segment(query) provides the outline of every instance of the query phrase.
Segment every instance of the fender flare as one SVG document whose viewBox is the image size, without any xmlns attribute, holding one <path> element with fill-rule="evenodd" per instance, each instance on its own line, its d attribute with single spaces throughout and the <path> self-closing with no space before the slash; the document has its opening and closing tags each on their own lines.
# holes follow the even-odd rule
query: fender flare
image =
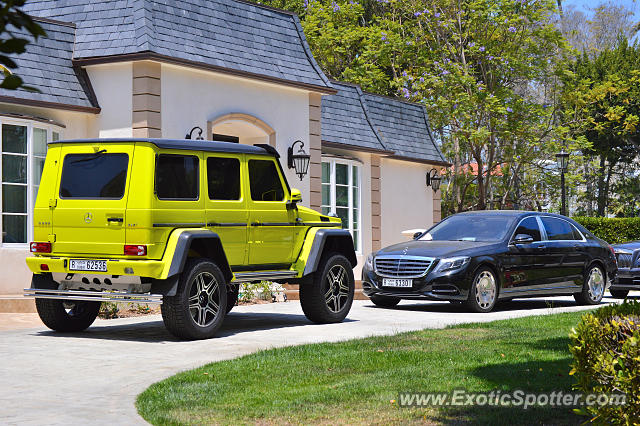
<svg viewBox="0 0 640 426">
<path fill-rule="evenodd" d="M 320 229 L 315 234 L 314 240 L 302 275 L 304 277 L 316 272 L 324 251 L 326 245 L 329 240 L 337 240 L 342 249 L 339 252 L 347 258 L 354 268 L 357 264 L 357 260 L 354 247 L 353 239 L 349 231 L 344 229 Z"/>
<path fill-rule="evenodd" d="M 199 253 L 202 257 L 213 260 L 221 270 L 228 283 L 232 280 L 233 274 L 230 267 L 219 236 L 217 233 L 206 230 L 185 230 L 180 233 L 174 251 L 168 273 L 168 278 L 164 280 L 153 280 L 153 291 L 168 296 L 175 296 L 180 275 L 183 271 L 191 248 L 194 244 L 199 244 L 201 248 L 206 252 Z"/>
</svg>

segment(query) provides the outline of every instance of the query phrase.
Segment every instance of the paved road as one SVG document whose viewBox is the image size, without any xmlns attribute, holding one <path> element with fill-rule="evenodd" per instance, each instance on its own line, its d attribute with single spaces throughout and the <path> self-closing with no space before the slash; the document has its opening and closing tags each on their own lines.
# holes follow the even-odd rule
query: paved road
<svg viewBox="0 0 640 426">
<path fill-rule="evenodd" d="M 226 320 L 219 337 L 205 341 L 179 342 L 166 332 L 159 316 L 129 319 L 99 320 L 86 332 L 75 334 L 54 333 L 43 327 L 0 332 L 0 423 L 5 424 L 145 424 L 134 408 L 135 397 L 150 384 L 184 370 L 215 361 L 233 358 L 263 349 L 323 341 L 335 341 L 428 328 L 441 328 L 450 324 L 491 321 L 500 319 L 586 309 L 575 305 L 572 298 L 559 297 L 546 299 L 517 300 L 498 308 L 490 314 L 466 313 L 447 303 L 416 303 L 404 300 L 394 311 L 377 308 L 367 301 L 356 301 L 347 320 L 341 324 L 317 325 L 309 323 L 302 313 L 299 303 L 294 302 L 236 307 Z"/>
</svg>

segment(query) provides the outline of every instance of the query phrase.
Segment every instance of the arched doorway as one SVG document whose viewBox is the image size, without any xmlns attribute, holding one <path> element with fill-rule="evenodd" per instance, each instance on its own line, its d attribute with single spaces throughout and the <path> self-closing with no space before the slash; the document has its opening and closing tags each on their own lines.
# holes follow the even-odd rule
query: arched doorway
<svg viewBox="0 0 640 426">
<path fill-rule="evenodd" d="M 260 144 L 269 144 L 275 147 L 276 142 L 275 135 L 275 131 L 268 124 L 254 116 L 242 113 L 230 113 L 222 116 L 208 122 L 207 128 L 207 139 L 211 140 L 214 139 L 231 141 L 249 145 Z"/>
</svg>

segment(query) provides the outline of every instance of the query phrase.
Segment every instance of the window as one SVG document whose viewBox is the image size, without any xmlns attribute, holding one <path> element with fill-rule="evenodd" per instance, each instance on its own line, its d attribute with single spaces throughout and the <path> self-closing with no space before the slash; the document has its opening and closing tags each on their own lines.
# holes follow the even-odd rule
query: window
<svg viewBox="0 0 640 426">
<path fill-rule="evenodd" d="M 160 154 L 157 159 L 156 172 L 156 192 L 158 199 L 165 200 L 195 200 L 199 199 L 199 158 L 195 156 L 178 155 Z"/>
<path fill-rule="evenodd" d="M 127 154 L 121 153 L 98 153 L 87 154 L 69 154 L 64 157 L 60 188 L 60 198 L 97 199 L 120 199 L 124 196 L 129 158 Z"/>
<path fill-rule="evenodd" d="M 547 234 L 548 240 L 576 240 L 583 239 L 580 237 L 576 237 L 576 234 L 574 234 L 574 227 L 568 222 L 564 220 L 559 219 L 550 217 L 542 217 L 541 219 L 545 228 Z"/>
<path fill-rule="evenodd" d="M 249 172 L 251 195 L 253 201 L 283 201 L 285 194 L 279 174 L 275 163 L 270 160 L 249 160 Z"/>
<path fill-rule="evenodd" d="M 322 161 L 322 204 L 321 209 L 323 214 L 335 213 L 342 221 L 342 225 L 344 229 L 348 229 L 352 234 L 356 251 L 360 251 L 361 244 L 360 239 L 360 166 L 354 161 L 338 159 L 332 159 Z"/>
<path fill-rule="evenodd" d="M 32 239 L 33 230 L 32 223 L 32 213 L 37 195 L 47 150 L 47 142 L 60 139 L 60 127 L 39 121 L 5 117 L 0 117 L 0 226 L 0 244 L 7 246 L 18 245 L 22 247 Z"/>
<path fill-rule="evenodd" d="M 214 200 L 240 200 L 240 163 L 238 159 L 232 158 L 223 158 L 211 157 L 207 159 L 207 169 L 208 191 L 209 199 Z"/>
<path fill-rule="evenodd" d="M 541 241 L 541 235 L 539 225 L 537 219 L 534 217 L 528 217 L 520 222 L 514 234 L 514 237 L 520 234 L 530 235 L 534 241 Z"/>
</svg>

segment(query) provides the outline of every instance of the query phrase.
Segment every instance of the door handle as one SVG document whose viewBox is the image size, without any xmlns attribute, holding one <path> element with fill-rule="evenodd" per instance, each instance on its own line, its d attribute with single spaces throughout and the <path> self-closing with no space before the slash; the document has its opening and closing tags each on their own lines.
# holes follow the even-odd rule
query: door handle
<svg viewBox="0 0 640 426">
<path fill-rule="evenodd" d="M 537 246 L 537 249 L 539 250 L 546 249 L 546 245 L 541 245 Z"/>
<path fill-rule="evenodd" d="M 123 218 L 115 217 L 108 217 L 107 220 L 107 222 L 111 222 L 122 223 L 124 222 L 124 220 Z"/>
</svg>

